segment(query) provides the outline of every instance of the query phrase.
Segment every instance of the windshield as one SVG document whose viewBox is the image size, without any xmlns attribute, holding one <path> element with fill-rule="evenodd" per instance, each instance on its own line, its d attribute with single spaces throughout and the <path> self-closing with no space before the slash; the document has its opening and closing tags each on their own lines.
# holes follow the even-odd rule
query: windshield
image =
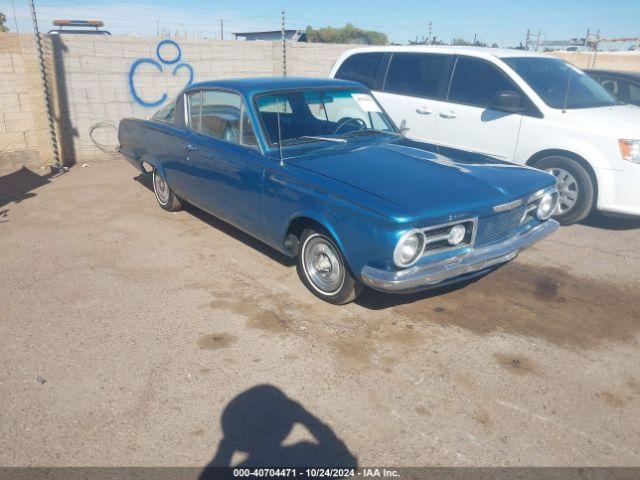
<svg viewBox="0 0 640 480">
<path fill-rule="evenodd" d="M 260 95 L 256 100 L 259 115 L 267 137 L 270 144 L 288 145 L 316 141 L 344 142 L 348 138 L 358 135 L 379 134 L 397 134 L 394 126 L 370 94 L 356 89 L 326 89 L 324 90 L 303 90 Z"/>
<path fill-rule="evenodd" d="M 573 109 L 617 105 L 621 103 L 613 97 L 593 79 L 579 69 L 560 59 L 528 57 L 513 57 L 502 60 L 520 75 L 549 107 L 561 109 Z"/>
</svg>

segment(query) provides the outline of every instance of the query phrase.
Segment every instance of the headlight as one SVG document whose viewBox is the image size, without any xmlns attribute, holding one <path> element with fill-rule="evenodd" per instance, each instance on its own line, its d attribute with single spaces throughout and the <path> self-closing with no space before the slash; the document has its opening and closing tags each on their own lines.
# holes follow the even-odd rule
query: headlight
<svg viewBox="0 0 640 480">
<path fill-rule="evenodd" d="M 553 213 L 556 208 L 558 200 L 558 195 L 556 191 L 544 193 L 540 199 L 536 211 L 536 216 L 539 220 L 543 221 L 549 219 Z"/>
<path fill-rule="evenodd" d="M 465 226 L 461 224 L 456 224 L 458 225 L 453 226 L 449 232 L 447 240 L 449 244 L 453 246 L 458 245 L 464 240 L 467 233 Z"/>
<path fill-rule="evenodd" d="M 411 265 L 418 259 L 422 252 L 424 247 L 424 236 L 421 232 L 415 231 L 411 231 L 404 234 L 399 240 L 394 252 L 394 261 L 397 266 L 402 267 L 406 267 Z"/>
<path fill-rule="evenodd" d="M 631 140 L 619 139 L 619 146 L 622 158 L 625 160 L 640 163 L 640 140 Z"/>
</svg>

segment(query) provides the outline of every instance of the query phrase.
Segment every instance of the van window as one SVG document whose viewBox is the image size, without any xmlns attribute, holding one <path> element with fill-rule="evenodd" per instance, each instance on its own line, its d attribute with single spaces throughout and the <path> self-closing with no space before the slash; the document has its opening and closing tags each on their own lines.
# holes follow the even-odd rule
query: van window
<svg viewBox="0 0 640 480">
<path fill-rule="evenodd" d="M 372 52 L 370 53 L 363 53 L 352 55 L 343 62 L 335 75 L 334 78 L 359 82 L 371 89 L 375 87 L 375 81 L 380 64 L 385 56 L 384 52 Z"/>
<path fill-rule="evenodd" d="M 385 92 L 428 98 L 442 98 L 445 83 L 451 59 L 451 55 L 410 53 L 399 53 L 392 56 L 384 88 Z"/>
<path fill-rule="evenodd" d="M 454 71 L 449 94 L 449 100 L 456 102 L 462 103 L 485 108 L 491 107 L 495 96 L 498 92 L 508 90 L 517 91 L 516 87 L 506 75 L 506 74 L 486 61 L 469 57 L 462 56 L 457 59 Z"/>
</svg>

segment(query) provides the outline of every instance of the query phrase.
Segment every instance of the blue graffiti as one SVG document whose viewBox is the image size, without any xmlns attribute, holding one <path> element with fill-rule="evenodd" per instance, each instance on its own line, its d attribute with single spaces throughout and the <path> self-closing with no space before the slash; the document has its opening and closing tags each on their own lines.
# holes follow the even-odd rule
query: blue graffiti
<svg viewBox="0 0 640 480">
<path fill-rule="evenodd" d="M 172 40 L 167 39 L 159 42 L 156 48 L 156 55 L 159 62 L 151 58 L 142 58 L 135 61 L 130 68 L 128 78 L 129 86 L 131 94 L 135 102 L 146 107 L 157 107 L 166 101 L 168 97 L 168 93 L 163 93 L 161 97 L 154 101 L 144 100 L 137 91 L 135 85 L 135 77 L 138 67 L 144 64 L 149 64 L 154 66 L 161 74 L 164 70 L 163 65 L 175 65 L 171 73 L 174 77 L 179 70 L 186 69 L 189 75 L 189 77 L 186 85 L 187 87 L 193 83 L 194 77 L 194 69 L 187 63 L 178 63 L 182 57 L 182 52 L 178 43 Z M 162 57 L 161 50 L 164 45 L 170 45 L 176 48 L 176 55 L 172 58 Z"/>
</svg>

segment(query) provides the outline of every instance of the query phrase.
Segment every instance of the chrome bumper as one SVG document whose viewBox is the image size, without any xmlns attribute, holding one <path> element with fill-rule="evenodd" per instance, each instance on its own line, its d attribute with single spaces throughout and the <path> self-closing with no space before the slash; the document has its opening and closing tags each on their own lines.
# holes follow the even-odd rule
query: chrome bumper
<svg viewBox="0 0 640 480">
<path fill-rule="evenodd" d="M 509 261 L 515 258 L 519 252 L 527 248 L 556 231 L 559 225 L 555 220 L 549 220 L 526 232 L 496 244 L 473 250 L 471 252 L 434 263 L 411 267 L 403 270 L 393 271 L 382 270 L 366 266 L 361 270 L 361 279 L 367 285 L 378 290 L 396 292 L 417 290 L 434 286 L 444 282 L 448 283 L 457 277 L 462 277 L 461 280 L 472 274 Z"/>
</svg>

